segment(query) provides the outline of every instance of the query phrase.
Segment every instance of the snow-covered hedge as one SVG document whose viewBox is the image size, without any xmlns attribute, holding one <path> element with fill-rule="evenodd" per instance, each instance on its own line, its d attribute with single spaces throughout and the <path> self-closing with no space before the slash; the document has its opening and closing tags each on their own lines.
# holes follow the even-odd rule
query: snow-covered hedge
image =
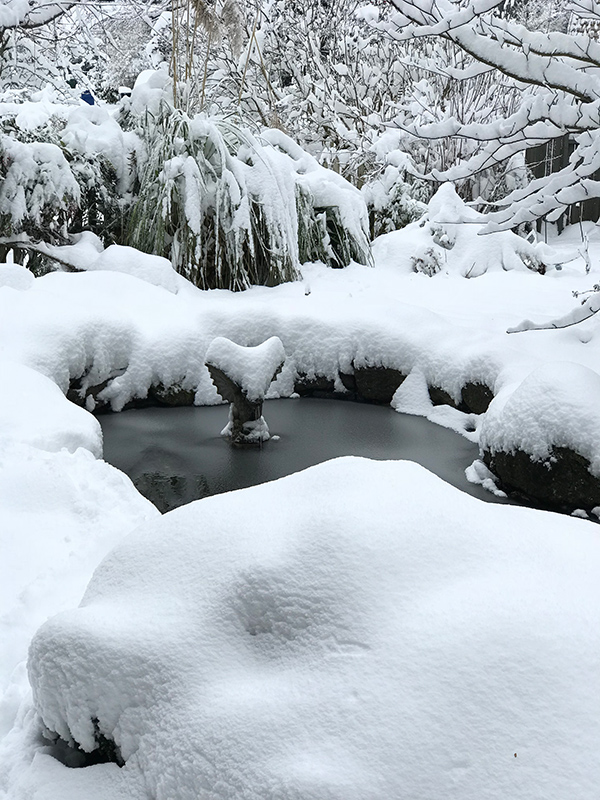
<svg viewBox="0 0 600 800">
<path fill-rule="evenodd" d="M 0 254 L 12 246 L 20 259 L 26 252 L 49 263 L 49 251 L 38 244 L 66 244 L 70 235 L 85 230 L 97 234 L 105 245 L 116 243 L 168 258 L 176 270 L 201 288 L 244 289 L 251 285 L 273 285 L 297 278 L 300 262 L 315 259 L 339 268 L 352 262 L 369 263 L 370 255 L 366 205 L 359 191 L 337 174 L 322 167 L 281 131 L 267 131 L 259 138 L 229 120 L 200 115 L 190 118 L 170 103 L 168 75 L 159 71 L 140 76 L 130 98 L 125 98 L 114 113 L 98 106 L 60 107 L 54 116 L 51 107 L 34 119 L 31 112 L 23 116 L 17 103 L 5 108 L 0 135 Z"/>
</svg>

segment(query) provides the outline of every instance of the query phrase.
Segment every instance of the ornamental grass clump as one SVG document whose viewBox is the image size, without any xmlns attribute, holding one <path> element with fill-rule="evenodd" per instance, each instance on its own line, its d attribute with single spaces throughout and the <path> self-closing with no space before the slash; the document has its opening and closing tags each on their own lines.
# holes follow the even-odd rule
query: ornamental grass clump
<svg viewBox="0 0 600 800">
<path fill-rule="evenodd" d="M 269 160 L 264 156 L 262 147 L 252 135 L 227 121 L 199 116 L 193 118 L 165 103 L 151 125 L 146 127 L 148 156 L 142 175 L 138 198 L 133 207 L 128 228 L 127 243 L 143 251 L 168 257 L 178 272 L 202 289 L 219 288 L 241 291 L 251 285 L 273 285 L 296 279 L 298 262 L 297 235 L 293 192 L 284 192 Z"/>
</svg>

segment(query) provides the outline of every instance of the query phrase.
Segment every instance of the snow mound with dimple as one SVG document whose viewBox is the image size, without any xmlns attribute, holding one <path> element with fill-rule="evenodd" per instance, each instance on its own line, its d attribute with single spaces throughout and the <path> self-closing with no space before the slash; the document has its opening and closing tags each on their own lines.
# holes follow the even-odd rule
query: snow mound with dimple
<svg viewBox="0 0 600 800">
<path fill-rule="evenodd" d="M 481 449 L 490 453 L 524 451 L 537 460 L 548 459 L 554 447 L 566 447 L 588 459 L 592 473 L 600 476 L 600 374 L 586 367 L 570 362 L 549 362 L 537 368 L 515 388 L 513 384 L 505 387 L 493 400 L 482 423 L 480 438 Z"/>
<path fill-rule="evenodd" d="M 137 530 L 113 550 L 96 571 L 79 609 L 60 614 L 40 628 L 30 648 L 29 670 L 37 709 L 46 727 L 92 751 L 98 732 L 117 743 L 126 766 L 86 770 L 97 797 L 104 775 L 120 776 L 149 799 L 168 800 L 285 798 L 289 800 L 385 800 L 389 798 L 479 800 L 503 798 L 561 800 L 572 796 L 575 777 L 577 800 L 596 800 L 600 773 L 597 755 L 600 713 L 597 666 L 600 638 L 596 610 L 600 601 L 600 543 L 594 527 L 582 521 L 532 511 L 484 504 L 459 492 L 414 463 L 345 458 L 326 463 L 275 482 L 195 502 Z"/>
<path fill-rule="evenodd" d="M 242 346 L 224 337 L 216 337 L 208 347 L 205 358 L 205 363 L 216 367 L 240 387 L 250 402 L 262 400 L 268 389 L 278 369 L 283 365 L 286 356 L 284 347 L 279 337 L 273 336 L 259 345 L 252 347 Z"/>
</svg>

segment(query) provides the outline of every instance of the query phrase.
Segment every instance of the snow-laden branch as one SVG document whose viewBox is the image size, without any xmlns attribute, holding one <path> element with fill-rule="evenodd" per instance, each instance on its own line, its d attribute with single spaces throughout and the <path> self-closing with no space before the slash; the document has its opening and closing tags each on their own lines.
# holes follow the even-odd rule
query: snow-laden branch
<svg viewBox="0 0 600 800">
<path fill-rule="evenodd" d="M 58 2 L 30 2 L 30 0 L 0 0 L 0 33 L 3 29 L 19 27 L 29 29 L 42 26 L 63 14 L 76 4 L 79 0 L 62 0 Z"/>
<path fill-rule="evenodd" d="M 559 319 L 544 323 L 536 323 L 529 320 L 525 320 L 518 325 L 507 330 L 507 333 L 514 333 L 532 330 L 548 330 L 566 328 L 577 324 L 588 319 L 597 313 L 600 309 L 600 287 L 596 286 L 594 292 L 581 305 Z"/>
<path fill-rule="evenodd" d="M 406 40 L 419 36 L 441 36 L 452 41 L 479 62 L 497 68 L 507 76 L 523 82 L 562 91 L 584 102 L 594 102 L 600 90 L 600 84 L 596 76 L 581 71 L 571 60 L 600 66 L 600 44 L 585 35 L 574 37 L 558 34 L 548 35 L 530 31 L 522 26 L 489 13 L 500 4 L 492 0 L 469 3 L 466 7 L 451 0 L 425 0 L 391 0 L 399 12 L 381 25 L 397 40 Z"/>
<path fill-rule="evenodd" d="M 513 81 L 522 92 L 518 107 L 509 115 L 496 111 L 493 97 L 485 97 L 490 111 L 465 119 L 464 110 L 436 122 L 415 123 L 409 113 L 397 117 L 396 124 L 410 134 L 421 139 L 453 139 L 481 143 L 472 154 L 444 170 L 426 169 L 426 176 L 439 181 L 461 181 L 472 178 L 531 148 L 560 139 L 559 151 L 564 155 L 557 171 L 512 192 L 496 204 L 497 211 L 490 214 L 485 233 L 510 227 L 544 217 L 554 222 L 571 205 L 600 196 L 600 96 L 600 42 L 587 35 L 532 31 L 516 21 L 501 15 L 501 4 L 492 0 L 391 0 L 398 13 L 378 24 L 399 40 L 428 36 L 448 41 L 473 58 L 480 69 L 494 69 Z M 600 3 L 595 0 L 575 0 L 571 7 L 589 20 L 600 22 Z M 474 72 L 472 64 L 458 64 L 450 77 L 464 79 Z M 554 157 L 550 169 L 556 169 L 558 160 Z"/>
</svg>

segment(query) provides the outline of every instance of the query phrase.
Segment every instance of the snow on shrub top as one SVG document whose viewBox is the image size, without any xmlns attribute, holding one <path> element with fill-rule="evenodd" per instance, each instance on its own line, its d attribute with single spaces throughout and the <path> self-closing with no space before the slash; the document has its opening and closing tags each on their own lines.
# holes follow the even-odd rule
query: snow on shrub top
<svg viewBox="0 0 600 800">
<path fill-rule="evenodd" d="M 250 401 L 261 401 L 267 391 L 275 373 L 285 360 L 285 350 L 279 337 L 273 336 L 258 346 L 250 347 L 241 346 L 224 337 L 218 337 L 211 342 L 206 353 L 205 362 L 218 368 L 239 386 Z"/>
<path fill-rule="evenodd" d="M 589 523 L 515 507 L 490 506 L 465 495 L 414 464 L 344 457 L 271 483 L 194 502 L 140 528 L 113 550 L 96 571 L 79 609 L 60 614 L 42 627 L 31 644 L 29 670 L 37 708 L 47 727 L 91 750 L 96 746 L 93 719 L 102 735 L 115 740 L 127 764 L 123 771 L 105 765 L 106 777 L 126 773 L 129 794 L 163 800 L 286 798 L 290 800 L 382 800 L 386 798 L 505 798 L 529 800 L 544 786 L 552 786 L 552 798 L 570 798 L 576 774 L 578 798 L 596 798 L 600 773 L 595 736 L 600 710 L 597 676 L 600 540 Z"/>
<path fill-rule="evenodd" d="M 600 375 L 584 366 L 566 362 L 550 362 L 535 369 L 515 390 L 513 385 L 505 387 L 493 400 L 483 421 L 480 437 L 480 445 L 483 450 L 493 453 L 498 451 L 513 452 L 518 449 L 530 454 L 536 460 L 548 458 L 553 447 L 567 447 L 587 458 L 595 475 L 600 475 Z"/>
<path fill-rule="evenodd" d="M 67 123 L 61 134 L 61 138 L 67 150 L 72 153 L 81 153 L 92 157 L 105 156 L 115 170 L 121 184 L 121 191 L 126 188 L 125 183 L 129 177 L 130 167 L 128 161 L 130 153 L 139 146 L 133 133 L 123 131 L 118 123 L 106 109 L 97 105 L 92 106 L 86 104 L 70 112 Z"/>
<path fill-rule="evenodd" d="M 24 143 L 0 133 L 0 158 L 3 170 L 3 178 L 0 184 L 0 230 L 16 228 L 26 224 L 51 228 L 56 227 L 57 208 L 63 211 L 79 201 L 80 190 L 63 153 L 59 147 L 51 143 L 39 142 Z M 53 214 L 47 210 L 53 208 Z"/>
<path fill-rule="evenodd" d="M 139 114 L 149 113 L 158 116 L 162 104 L 165 100 L 172 99 L 172 82 L 166 68 L 158 70 L 149 69 L 141 72 L 137 77 L 130 98 L 122 100 L 125 105 L 130 105 L 134 113 Z"/>
<path fill-rule="evenodd" d="M 441 186 L 429 203 L 426 214 L 421 219 L 402 230 L 380 236 L 373 245 L 376 257 L 384 257 L 395 250 L 400 252 L 406 266 L 413 271 L 432 276 L 440 272 L 456 273 L 470 278 L 477 277 L 489 271 L 529 269 L 544 273 L 548 266 L 561 262 L 559 256 L 543 243 L 533 244 L 509 230 L 485 235 L 479 235 L 488 219 L 485 215 L 467 206 L 457 194 L 452 184 L 446 183 Z M 412 252 L 406 250 L 407 236 L 412 236 L 414 242 Z"/>
</svg>

